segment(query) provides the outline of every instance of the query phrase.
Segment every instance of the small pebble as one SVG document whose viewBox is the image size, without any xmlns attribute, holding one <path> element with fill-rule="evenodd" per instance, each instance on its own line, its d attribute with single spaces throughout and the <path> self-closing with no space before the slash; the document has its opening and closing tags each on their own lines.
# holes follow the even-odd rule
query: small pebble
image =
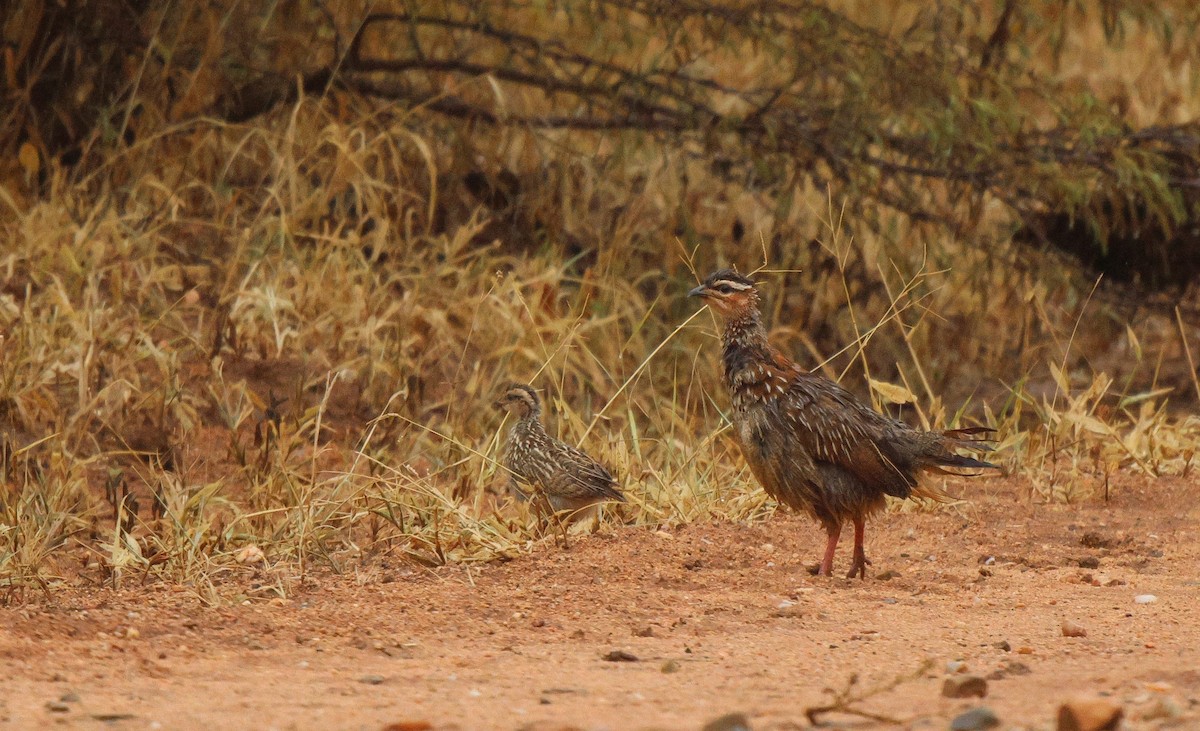
<svg viewBox="0 0 1200 731">
<path fill-rule="evenodd" d="M 702 731 L 750 731 L 748 717 L 743 713 L 730 713 L 713 720 L 704 725 Z"/>
<path fill-rule="evenodd" d="M 385 679 L 384 676 L 380 675 L 371 674 L 369 675 L 365 675 L 359 678 L 360 682 L 372 685 L 378 685 L 383 683 Z"/>
<path fill-rule="evenodd" d="M 1078 560 L 1078 564 L 1081 568 L 1090 569 L 1095 569 L 1099 568 L 1100 562 L 1098 558 L 1094 556 L 1086 556 Z"/>
<path fill-rule="evenodd" d="M 1087 637 L 1087 631 L 1085 627 L 1069 620 L 1063 620 L 1061 627 L 1061 632 L 1064 637 Z"/>
<path fill-rule="evenodd" d="M 1061 705 L 1058 712 L 1056 731 L 1116 731 L 1121 721 L 1124 711 L 1120 706 L 1107 700 L 1082 698 L 1071 700 Z"/>
<path fill-rule="evenodd" d="M 953 698 L 986 697 L 988 690 L 987 681 L 981 677 L 968 675 L 952 677 L 945 680 L 942 690 L 942 697 Z"/>
<path fill-rule="evenodd" d="M 1157 597 L 1152 594 L 1145 594 L 1141 595 L 1134 596 L 1135 603 L 1142 604 L 1148 604 L 1153 603 L 1157 601 Z"/>
<path fill-rule="evenodd" d="M 1168 697 L 1164 697 L 1158 699 L 1152 706 L 1140 715 L 1145 720 L 1169 719 L 1174 720 L 1180 718 L 1184 712 L 1182 706 L 1174 698 Z"/>
<path fill-rule="evenodd" d="M 1005 640 L 993 644 L 993 648 L 994 647 L 1001 650 L 1005 652 L 1010 652 L 1012 648 L 1010 644 L 1007 640 Z"/>
<path fill-rule="evenodd" d="M 953 719 L 950 726 L 951 731 L 982 731 L 1000 726 L 1000 720 L 993 711 L 986 707 L 978 707 L 961 714 Z"/>
<path fill-rule="evenodd" d="M 800 618 L 804 616 L 804 612 L 802 607 L 794 603 L 789 603 L 788 606 L 779 608 L 772 612 L 772 616 L 778 618 Z"/>
<path fill-rule="evenodd" d="M 251 564 L 265 562 L 265 555 L 261 548 L 254 544 L 249 544 L 242 547 L 235 553 L 234 560 L 240 564 Z"/>
<path fill-rule="evenodd" d="M 660 669 L 662 673 L 667 674 L 678 672 L 680 669 L 680 664 L 674 660 L 668 660 L 663 663 Z"/>
<path fill-rule="evenodd" d="M 1021 646 L 1015 651 L 1019 654 L 1025 655 L 1029 655 L 1034 654 L 1034 648 L 1027 646 Z"/>
<path fill-rule="evenodd" d="M 75 703 L 80 702 L 81 699 L 77 692 L 72 691 L 68 691 L 61 696 L 59 700 L 64 703 Z"/>
<path fill-rule="evenodd" d="M 602 659 L 609 662 L 636 662 L 640 659 L 636 655 L 624 650 L 617 649 L 609 651 L 602 656 Z"/>
<path fill-rule="evenodd" d="M 1002 667 L 989 674 L 988 679 L 995 680 L 1001 680 L 1011 676 L 1029 675 L 1032 671 L 1028 666 L 1018 661 L 1005 661 Z"/>
<path fill-rule="evenodd" d="M 64 713 L 69 712 L 70 708 L 67 703 L 60 701 L 52 701 L 45 704 L 48 710 L 55 713 Z"/>
<path fill-rule="evenodd" d="M 946 665 L 946 672 L 950 674 L 966 672 L 967 668 L 966 662 L 959 660 L 948 661 Z"/>
</svg>

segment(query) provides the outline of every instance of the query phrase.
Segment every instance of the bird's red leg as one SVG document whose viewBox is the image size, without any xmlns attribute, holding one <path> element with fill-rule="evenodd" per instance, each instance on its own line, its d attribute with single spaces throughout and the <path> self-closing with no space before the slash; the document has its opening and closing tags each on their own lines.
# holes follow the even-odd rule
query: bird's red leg
<svg viewBox="0 0 1200 731">
<path fill-rule="evenodd" d="M 866 566 L 872 563 L 865 557 L 864 546 L 864 540 L 865 524 L 864 519 L 857 516 L 854 520 L 855 532 L 853 560 L 850 570 L 847 575 L 847 578 L 853 578 L 856 574 L 865 580 L 866 572 Z"/>
<path fill-rule="evenodd" d="M 827 544 L 823 559 L 818 570 L 818 575 L 823 575 L 828 576 L 832 574 L 832 568 L 835 551 L 840 537 L 841 528 L 840 524 L 831 528 L 827 527 Z"/>
</svg>

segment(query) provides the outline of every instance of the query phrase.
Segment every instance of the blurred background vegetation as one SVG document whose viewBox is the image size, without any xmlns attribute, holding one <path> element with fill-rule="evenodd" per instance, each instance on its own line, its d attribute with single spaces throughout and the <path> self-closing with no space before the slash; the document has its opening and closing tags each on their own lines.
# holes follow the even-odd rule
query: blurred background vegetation
<svg viewBox="0 0 1200 731">
<path fill-rule="evenodd" d="M 635 500 L 620 518 L 652 525 L 710 517 L 749 519 L 772 509 L 745 472 L 725 431 L 713 320 L 682 295 L 714 266 L 760 270 L 776 344 L 900 417 L 931 426 L 983 420 L 1001 426 L 1001 455 L 1039 500 L 1100 496 L 1113 469 L 1187 472 L 1195 449 L 1197 395 L 1200 143 L 1200 8 L 1193 2 L 954 0 L 943 2 L 563 2 L 156 2 L 148 0 L 21 1 L 4 5 L 0 154 L 0 586 L 13 595 L 60 580 L 103 581 L 164 576 L 211 588 L 224 572 L 244 571 L 259 594 L 279 594 L 314 561 L 338 571 L 382 554 L 429 562 L 494 558 L 532 544 L 530 523 L 503 503 L 494 458 L 502 418 L 488 406 L 504 382 L 524 379 L 548 391 L 553 432 L 583 443 L 617 468 Z"/>
</svg>

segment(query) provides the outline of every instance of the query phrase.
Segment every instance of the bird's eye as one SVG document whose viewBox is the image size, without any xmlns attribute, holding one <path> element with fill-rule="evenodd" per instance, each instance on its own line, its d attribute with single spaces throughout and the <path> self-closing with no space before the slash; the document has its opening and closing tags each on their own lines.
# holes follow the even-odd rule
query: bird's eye
<svg viewBox="0 0 1200 731">
<path fill-rule="evenodd" d="M 734 290 L 730 285 L 726 284 L 721 284 L 716 287 L 717 291 L 718 291 L 724 294 L 731 294 Z"/>
</svg>

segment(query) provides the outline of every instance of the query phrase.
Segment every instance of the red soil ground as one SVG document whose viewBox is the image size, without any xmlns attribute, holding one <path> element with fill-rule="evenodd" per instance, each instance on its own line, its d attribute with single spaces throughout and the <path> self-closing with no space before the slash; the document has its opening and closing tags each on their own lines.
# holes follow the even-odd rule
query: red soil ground
<svg viewBox="0 0 1200 731">
<path fill-rule="evenodd" d="M 1002 719 L 1001 729 L 1053 729 L 1058 704 L 1074 696 L 1102 696 L 1124 708 L 1127 729 L 1200 728 L 1200 485 L 1188 478 L 1148 479 L 1125 475 L 1115 482 L 1112 501 L 1050 506 L 1029 500 L 1029 486 L 1018 479 L 978 479 L 956 486 L 971 502 L 936 512 L 901 512 L 880 516 L 868 530 L 868 554 L 875 561 L 867 581 L 810 577 L 803 567 L 817 559 L 823 536 L 807 518 L 781 512 L 765 524 L 698 524 L 666 532 L 621 527 L 573 540 L 567 549 L 548 541 L 531 555 L 506 563 L 424 569 L 393 559 L 378 560 L 351 576 L 324 575 L 295 584 L 288 597 L 206 607 L 188 587 L 153 585 L 116 590 L 61 590 L 0 611 L 0 728 L 222 728 L 485 729 L 697 729 L 724 713 L 744 712 L 755 730 L 806 728 L 806 709 L 823 705 L 856 674 L 860 691 L 912 676 L 857 703 L 854 708 L 901 721 L 899 726 L 834 712 L 821 718 L 835 728 L 943 729 L 962 711 L 985 704 Z M 990 678 L 984 699 L 943 698 L 942 684 L 959 662 L 966 673 Z M 1064 620 L 1085 628 L 1086 637 L 1064 637 Z M 618 663 L 604 658 L 616 649 L 637 659 Z M 836 568 L 849 565 L 844 544 Z"/>
</svg>

